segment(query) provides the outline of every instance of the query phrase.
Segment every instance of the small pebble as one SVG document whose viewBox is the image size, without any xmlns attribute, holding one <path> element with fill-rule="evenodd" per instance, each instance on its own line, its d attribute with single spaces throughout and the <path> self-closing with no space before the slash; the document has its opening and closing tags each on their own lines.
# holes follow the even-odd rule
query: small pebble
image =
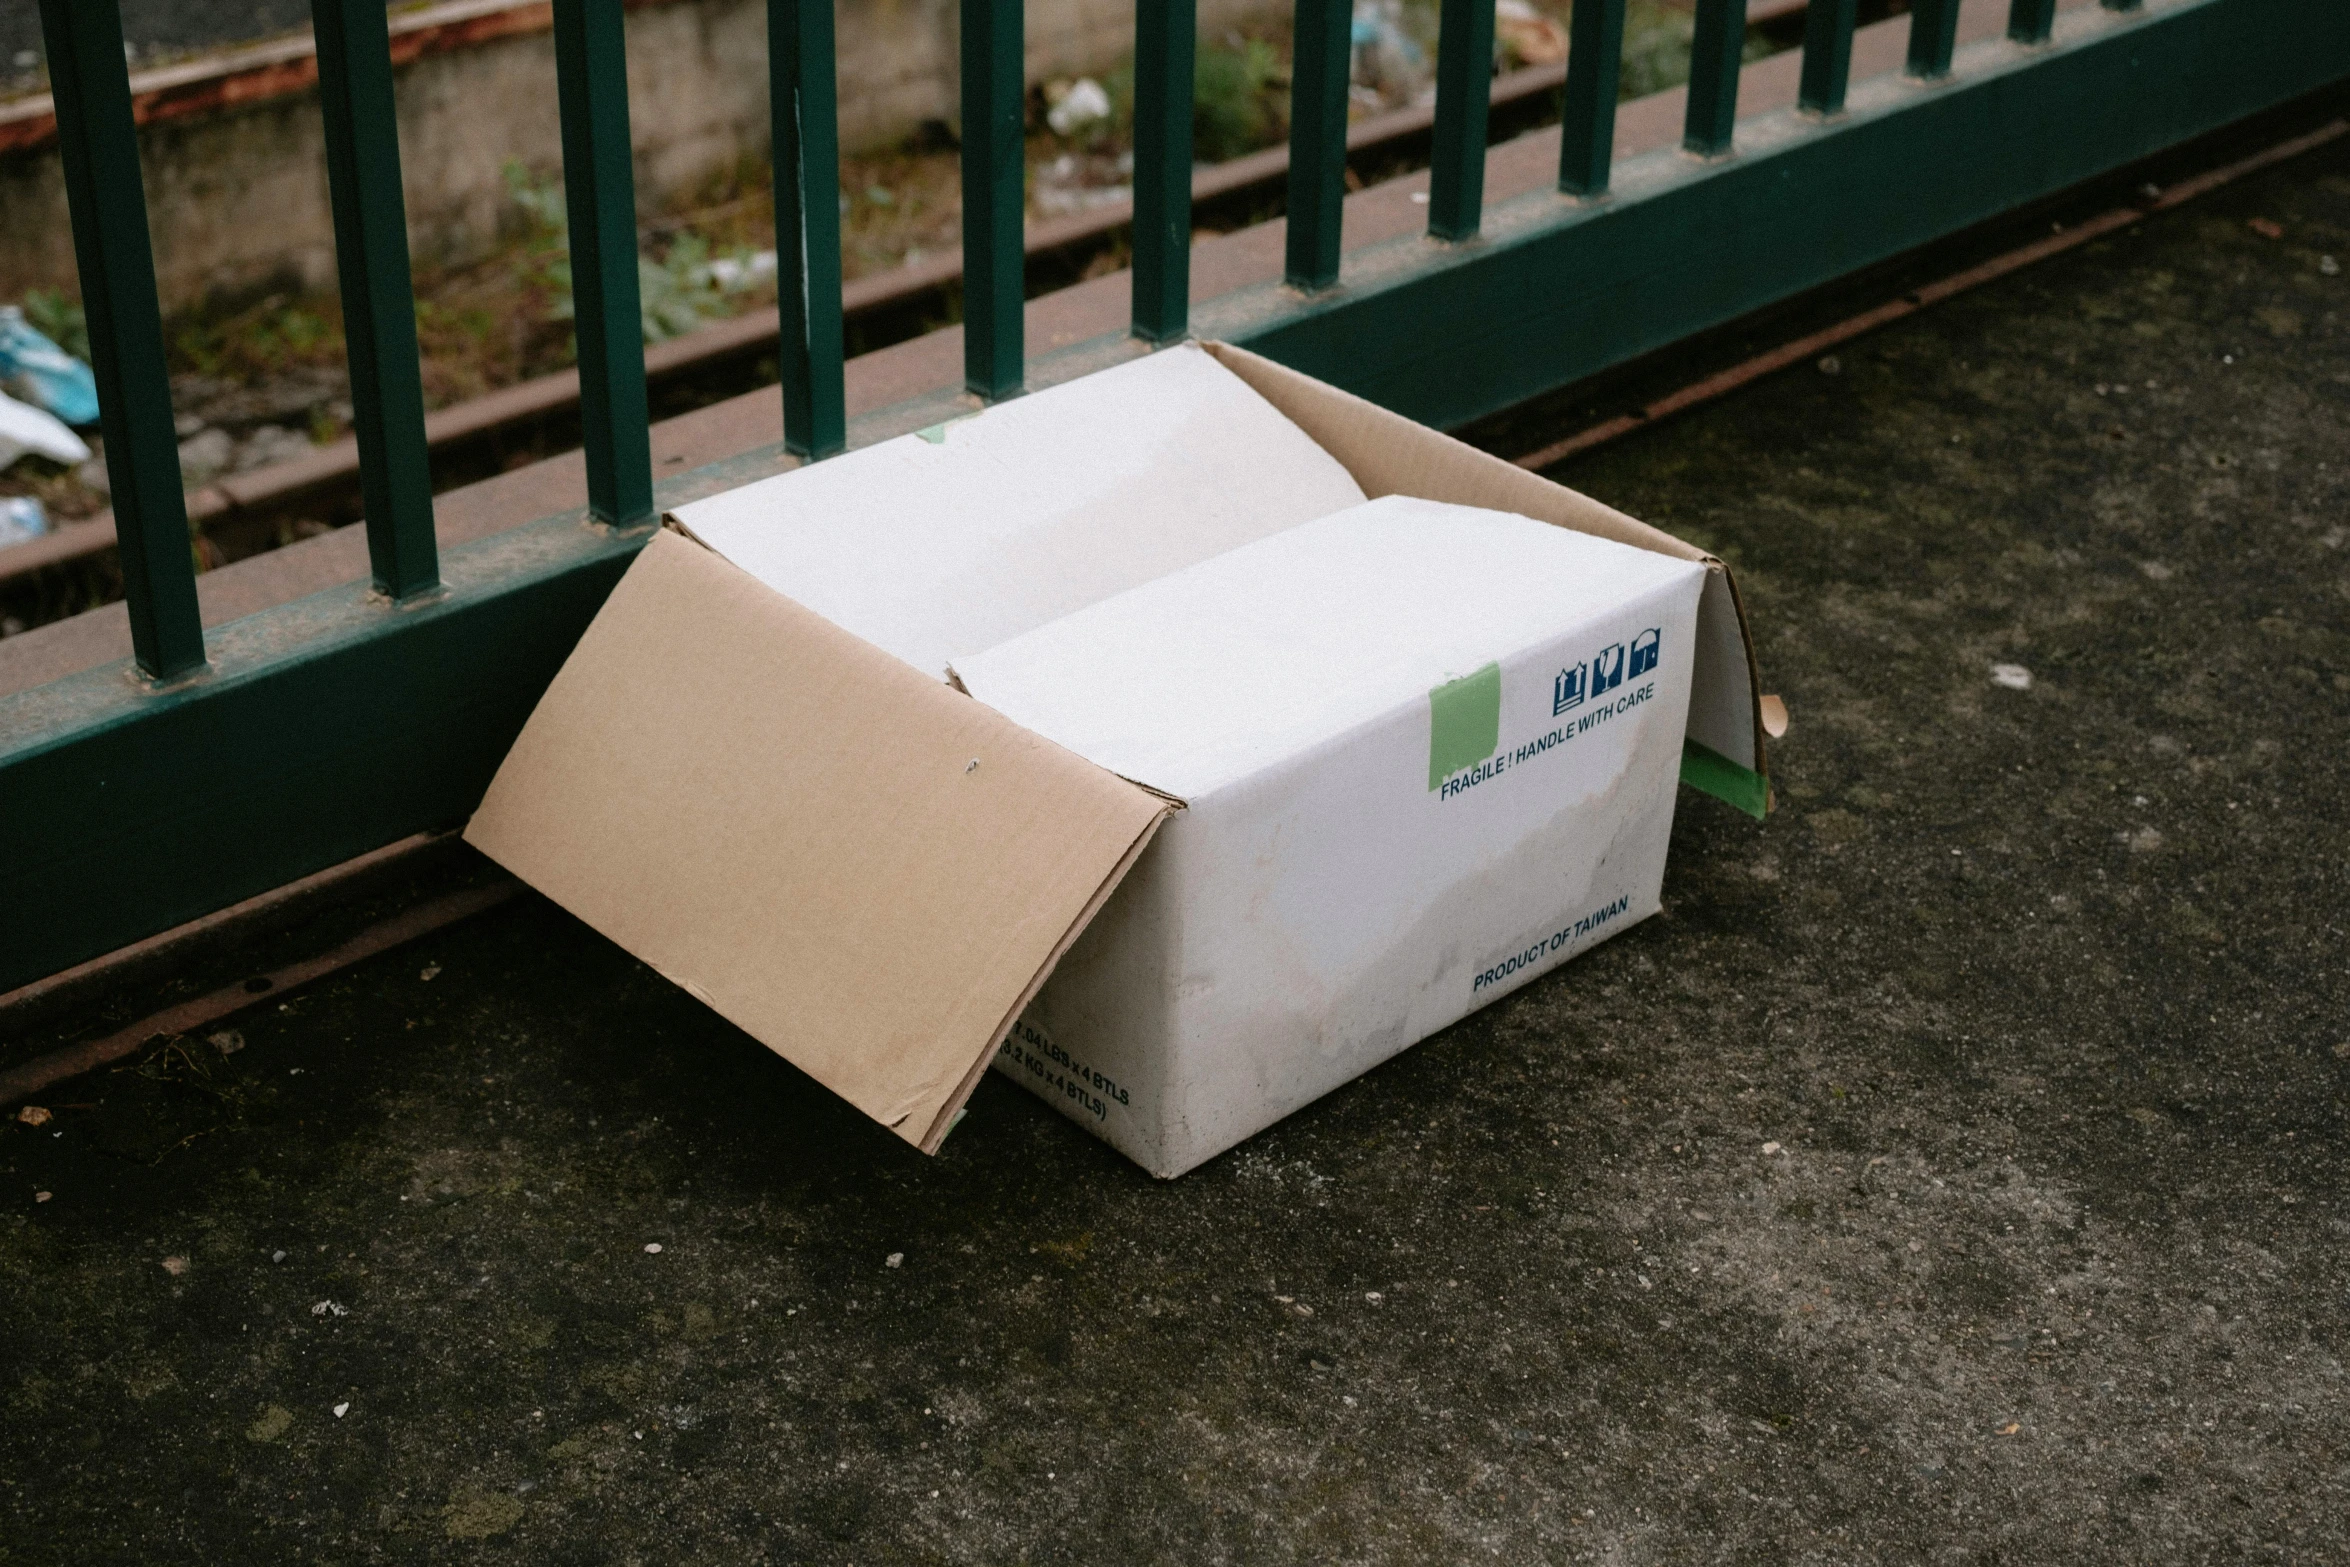
<svg viewBox="0 0 2350 1567">
<path fill-rule="evenodd" d="M 350 1402 L 346 1401 L 335 1404 L 332 1408 L 332 1413 L 336 1419 L 344 1418 L 351 1406 Z"/>
<path fill-rule="evenodd" d="M 48 1124 L 53 1118 L 53 1112 L 42 1106 L 27 1104 L 20 1108 L 15 1118 L 21 1123 L 31 1127 L 37 1127 Z"/>
<path fill-rule="evenodd" d="M 1817 363 L 1817 367 L 1821 373 L 1831 376 L 1839 375 L 1843 367 L 1839 356 L 1832 354 L 1822 357 Z"/>
<path fill-rule="evenodd" d="M 179 1256 L 170 1256 L 161 1260 L 161 1265 L 166 1272 L 175 1277 L 182 1276 L 187 1272 L 189 1265 L 187 1258 Z"/>
<path fill-rule="evenodd" d="M 643 1249 L 648 1254 L 660 1254 L 663 1250 L 663 1246 L 659 1243 L 647 1243 Z"/>
<path fill-rule="evenodd" d="M 285 1250 L 280 1249 L 272 1252 L 271 1261 L 274 1263 L 282 1263 L 286 1258 L 288 1254 Z"/>
<path fill-rule="evenodd" d="M 900 1267 L 904 1260 L 904 1252 L 893 1252 L 886 1257 L 884 1261 L 885 1268 L 896 1269 Z"/>
<path fill-rule="evenodd" d="M 246 1041 L 240 1030 L 221 1030 L 208 1036 L 208 1042 L 223 1056 L 234 1054 L 245 1048 Z"/>
<path fill-rule="evenodd" d="M 2032 688 L 2034 678 L 2031 671 L 2025 666 L 2013 663 L 1996 663 L 1991 666 L 1991 679 L 1994 684 L 2006 689 L 2024 691 Z"/>
<path fill-rule="evenodd" d="M 428 965 L 421 970 L 419 976 L 420 980 L 430 982 L 442 971 L 441 965 L 434 963 Z"/>
<path fill-rule="evenodd" d="M 34 1198 L 35 1204 L 44 1203 L 52 1200 L 53 1196 L 52 1192 L 44 1190 L 35 1192 Z"/>
<path fill-rule="evenodd" d="M 2340 265 L 2332 255 L 2321 255 L 2318 264 L 2318 269 L 2321 274 L 2329 277 L 2338 275 L 2340 271 Z"/>
<path fill-rule="evenodd" d="M 1774 1141 L 1769 1141 L 1762 1144 L 1761 1152 L 1766 1156 L 1771 1156 L 1779 1154 L 1783 1151 L 1781 1143 Z"/>
</svg>

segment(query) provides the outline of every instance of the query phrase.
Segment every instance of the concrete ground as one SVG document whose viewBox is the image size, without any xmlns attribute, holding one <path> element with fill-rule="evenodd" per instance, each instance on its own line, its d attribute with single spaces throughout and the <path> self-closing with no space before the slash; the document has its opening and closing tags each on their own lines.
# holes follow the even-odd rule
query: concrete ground
<svg viewBox="0 0 2350 1567">
<path fill-rule="evenodd" d="M 1665 912 L 1176 1183 L 1154 1183 L 1012 1084 L 991 1078 L 940 1158 L 924 1160 L 535 897 L 233 1019 L 232 1054 L 199 1037 L 45 1094 L 52 1122 L 0 1130 L 0 1562 L 351 1561 L 1002 1563 L 2328 1562 L 2350 1558 L 2344 1097 L 2350 1086 L 2342 756 L 2350 702 L 2350 276 L 2349 142 L 1965 297 L 1560 470 L 1562 479 L 1716 548 L 1741 571 L 1768 682 L 1794 710 L 1768 825 L 1683 795 Z"/>
</svg>

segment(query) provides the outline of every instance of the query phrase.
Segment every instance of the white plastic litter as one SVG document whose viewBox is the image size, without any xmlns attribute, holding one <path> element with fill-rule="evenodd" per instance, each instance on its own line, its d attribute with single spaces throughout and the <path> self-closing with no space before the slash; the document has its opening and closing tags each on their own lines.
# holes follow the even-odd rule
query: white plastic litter
<svg viewBox="0 0 2350 1567">
<path fill-rule="evenodd" d="M 0 392 L 0 469 L 6 469 L 28 453 L 41 455 L 62 463 L 79 463 L 91 458 L 91 449 L 71 428 L 49 412 Z"/>
<path fill-rule="evenodd" d="M 0 497 L 0 548 L 5 548 L 41 537 L 50 532 L 50 523 L 44 505 L 35 496 Z"/>
<path fill-rule="evenodd" d="M 1056 135 L 1068 136 L 1110 117 L 1113 107 L 1106 89 L 1097 80 L 1087 77 L 1073 82 L 1047 113 L 1047 123 Z"/>
</svg>

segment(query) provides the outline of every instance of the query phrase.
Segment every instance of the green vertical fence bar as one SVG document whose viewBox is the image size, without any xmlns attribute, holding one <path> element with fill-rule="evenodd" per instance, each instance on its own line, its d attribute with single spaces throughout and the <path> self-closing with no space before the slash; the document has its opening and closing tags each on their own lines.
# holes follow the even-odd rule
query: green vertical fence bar
<svg viewBox="0 0 2350 1567">
<path fill-rule="evenodd" d="M 1437 87 L 1431 168 L 1428 233 L 1437 238 L 1456 242 L 1475 237 L 1480 226 L 1490 103 L 1495 19 L 1494 0 L 1442 0 L 1437 66 Z"/>
<path fill-rule="evenodd" d="M 786 448 L 811 461 L 845 450 L 845 384 L 839 220 L 837 98 L 832 0 L 769 0 L 770 83 L 775 213 L 778 250 L 779 365 Z"/>
<path fill-rule="evenodd" d="M 555 0 L 552 6 L 582 410 L 582 434 L 591 515 L 608 524 L 627 528 L 653 518 L 648 404 L 645 379 L 622 0 Z"/>
<path fill-rule="evenodd" d="M 2052 34 L 2056 0 L 2011 0 L 2006 36 L 2021 43 L 2038 43 L 2047 41 Z"/>
<path fill-rule="evenodd" d="M 399 601 L 439 586 L 432 492 L 385 7 L 380 0 L 312 0 L 320 90 L 365 523 L 373 581 L 378 590 Z"/>
<path fill-rule="evenodd" d="M 101 426 L 136 664 L 150 678 L 167 679 L 199 669 L 207 663 L 196 591 L 123 37 L 115 0 L 41 0 L 41 12 L 75 249 L 101 410 Z"/>
<path fill-rule="evenodd" d="M 1606 192 L 1610 179 L 1625 17 L 1625 0 L 1576 0 L 1572 10 L 1568 67 L 1562 102 L 1562 135 L 1559 189 L 1570 194 L 1596 196 Z"/>
<path fill-rule="evenodd" d="M 1188 332 L 1188 307 L 1196 40 L 1196 0 L 1137 0 L 1135 47 L 1134 210 L 1131 319 L 1133 336 L 1151 343 L 1181 339 Z"/>
<path fill-rule="evenodd" d="M 990 401 L 1018 394 L 1024 379 L 1024 18 L 1022 0 L 961 0 L 961 70 L 965 373 L 967 390 Z"/>
<path fill-rule="evenodd" d="M 1346 161 L 1346 139 L 1352 20 L 1350 0 L 1295 0 L 1289 169 L 1287 186 L 1285 278 L 1289 284 L 1311 292 L 1335 285 L 1339 271 Z"/>
<path fill-rule="evenodd" d="M 1806 10 L 1798 106 L 1815 113 L 1834 114 L 1843 110 L 1848 90 L 1853 32 L 1856 24 L 1857 0 L 1812 0 Z"/>
<path fill-rule="evenodd" d="M 1905 70 L 1912 77 L 1930 81 L 1948 76 L 1950 71 L 1961 0 L 1913 0 Z"/>
<path fill-rule="evenodd" d="M 1698 0 L 1685 121 L 1684 146 L 1690 151 L 1708 156 L 1727 152 L 1732 145 L 1745 26 L 1745 0 Z"/>
</svg>

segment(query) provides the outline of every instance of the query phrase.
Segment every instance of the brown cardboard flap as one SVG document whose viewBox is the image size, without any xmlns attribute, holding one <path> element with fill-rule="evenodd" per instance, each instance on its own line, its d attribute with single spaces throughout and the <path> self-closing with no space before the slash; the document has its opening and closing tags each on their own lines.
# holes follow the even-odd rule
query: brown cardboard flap
<svg viewBox="0 0 2350 1567">
<path fill-rule="evenodd" d="M 1745 612 L 1726 566 L 1694 545 L 1497 457 L 1245 349 L 1212 341 L 1203 346 L 1345 466 L 1369 498 L 1401 494 L 1510 512 L 1676 558 L 1705 561 L 1714 572 L 1701 603 L 1689 735 L 1712 750 L 1768 778 L 1760 689 Z"/>
<path fill-rule="evenodd" d="M 665 531 L 654 538 L 616 588 L 528 722 L 465 834 L 468 841 L 908 1141 L 933 1152 L 1010 1025 L 1146 845 L 1169 803 L 1049 743 L 800 607 L 698 545 Z"/>
</svg>

